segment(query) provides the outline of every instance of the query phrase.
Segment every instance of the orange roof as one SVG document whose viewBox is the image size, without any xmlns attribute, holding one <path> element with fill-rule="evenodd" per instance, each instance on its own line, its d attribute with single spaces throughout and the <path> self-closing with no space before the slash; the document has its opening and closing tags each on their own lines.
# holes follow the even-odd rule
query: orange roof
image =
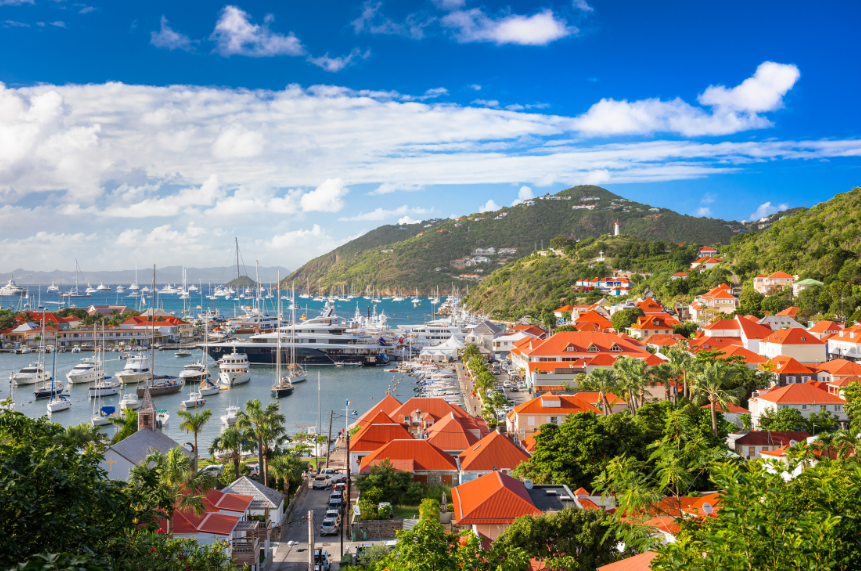
<svg viewBox="0 0 861 571">
<path fill-rule="evenodd" d="M 726 409 L 717 403 L 715 407 L 717 412 L 726 413 L 750 413 L 750 411 L 739 406 L 729 403 L 729 410 L 724 410 Z M 702 409 L 709 409 L 712 407 L 708 404 L 700 407 Z"/>
<path fill-rule="evenodd" d="M 619 335 L 608 333 L 600 333 L 573 331 L 558 332 L 546 340 L 532 339 L 524 339 L 525 343 L 519 346 L 522 354 L 529 356 L 560 356 L 564 354 L 579 353 L 584 356 L 590 353 L 598 353 L 609 352 L 615 346 L 621 350 L 612 352 L 614 355 L 621 356 L 644 357 L 647 352 L 639 345 L 625 339 Z M 594 347 L 593 351 L 589 351 L 590 347 Z"/>
<path fill-rule="evenodd" d="M 588 311 L 581 314 L 575 319 L 572 321 L 575 323 L 592 322 L 596 323 L 605 328 L 612 328 L 612 322 L 607 319 L 602 315 L 594 311 Z"/>
<path fill-rule="evenodd" d="M 676 334 L 653 334 L 643 340 L 643 343 L 647 345 L 672 346 L 676 345 L 681 340 L 685 339 L 684 336 Z"/>
<path fill-rule="evenodd" d="M 402 439 L 413 439 L 412 435 L 400 424 L 393 423 L 389 424 L 379 424 L 375 423 L 366 425 L 361 429 L 351 438 L 350 445 L 350 450 L 353 451 L 373 452 L 389 442 Z"/>
<path fill-rule="evenodd" d="M 362 459 L 360 467 L 360 473 L 369 473 L 372 466 L 377 464 L 384 459 L 389 459 L 396 468 L 402 471 L 457 471 L 457 465 L 451 456 L 425 440 L 407 439 L 391 441 Z"/>
<path fill-rule="evenodd" d="M 644 553 L 603 566 L 598 568 L 598 571 L 649 571 L 651 568 L 651 561 L 659 554 L 653 551 L 649 551 Z"/>
<path fill-rule="evenodd" d="M 810 332 L 815 333 L 819 333 L 834 332 L 839 331 L 843 329 L 843 324 L 832 321 L 823 320 L 818 322 L 812 327 L 807 330 Z"/>
<path fill-rule="evenodd" d="M 423 398 L 415 397 L 409 399 L 389 415 L 397 422 L 408 416 L 413 412 L 417 410 L 428 414 L 436 420 L 438 420 L 453 412 L 456 416 L 466 417 L 470 416 L 463 409 L 456 405 L 452 405 L 441 398 Z"/>
<path fill-rule="evenodd" d="M 670 277 L 687 277 L 688 275 L 687 273 L 683 272 L 678 272 L 672 276 Z"/>
<path fill-rule="evenodd" d="M 506 469 L 514 470 L 520 463 L 528 460 L 529 456 L 503 435 L 495 430 L 479 442 L 460 454 L 460 466 L 462 471 L 488 471 Z"/>
<path fill-rule="evenodd" d="M 805 383 L 797 383 L 771 390 L 757 398 L 770 402 L 779 403 L 804 404 L 842 404 L 846 402 L 845 400 L 824 390 Z"/>
<path fill-rule="evenodd" d="M 581 399 L 590 404 L 597 407 L 597 403 L 601 401 L 599 392 L 595 391 L 583 391 L 575 394 L 574 396 Z M 626 404 L 626 401 L 622 398 L 608 392 L 606 395 L 607 400 L 611 407 L 615 404 Z"/>
<path fill-rule="evenodd" d="M 572 312 L 576 309 L 572 306 L 570 305 L 566 305 L 554 311 L 555 313 L 568 312 Z"/>
<path fill-rule="evenodd" d="M 776 315 L 783 316 L 795 317 L 799 311 L 799 307 L 791 306 L 784 310 L 777 313 Z"/>
<path fill-rule="evenodd" d="M 861 364 L 843 359 L 837 359 L 814 366 L 818 371 L 830 373 L 833 375 L 838 375 L 842 376 L 847 375 L 853 375 L 851 376 L 861 375 Z"/>
<path fill-rule="evenodd" d="M 522 440 L 522 444 L 526 451 L 531 454 L 535 452 L 536 448 L 536 444 L 535 437 L 541 431 L 536 431 Z"/>
<path fill-rule="evenodd" d="M 736 317 L 736 320 L 744 336 L 748 339 L 764 339 L 772 334 L 773 332 L 771 328 L 760 324 L 752 320 Z"/>
<path fill-rule="evenodd" d="M 649 366 L 656 366 L 661 364 L 667 362 L 656 354 L 650 354 L 643 360 Z"/>
<path fill-rule="evenodd" d="M 763 339 L 763 342 L 772 343 L 782 345 L 822 345 L 825 343 L 803 329 L 797 328 L 790 328 L 776 331 L 767 337 Z"/>
<path fill-rule="evenodd" d="M 148 320 L 150 316 L 134 316 L 129 318 L 122 322 L 125 325 L 143 326 L 152 327 L 164 326 L 169 325 L 173 326 L 180 325 L 187 325 L 186 322 L 173 316 L 156 316 L 154 321 Z"/>
<path fill-rule="evenodd" d="M 591 494 L 585 488 L 581 487 L 576 490 L 573 493 L 574 496 L 590 496 Z"/>
<path fill-rule="evenodd" d="M 861 380 L 861 376 L 853 376 L 849 377 L 844 377 L 838 380 L 832 381 L 826 384 L 833 387 L 838 387 L 847 386 L 857 383 Z"/>
<path fill-rule="evenodd" d="M 735 345 L 738 346 L 742 346 L 743 344 L 742 340 L 738 337 L 707 337 L 703 336 L 689 341 L 689 348 L 691 352 L 695 352 L 698 350 L 713 350 L 717 349 L 722 351 L 727 347 Z"/>
<path fill-rule="evenodd" d="M 638 318 L 638 322 L 630 327 L 631 329 L 640 330 L 652 330 L 652 329 L 673 331 L 672 324 L 668 323 L 666 319 L 652 315 L 646 315 L 648 316 Z"/>
<path fill-rule="evenodd" d="M 479 441 L 479 437 L 470 431 L 471 426 L 452 413 L 439 421 L 434 423 L 427 431 L 427 441 L 439 448 L 446 451 L 464 451 Z"/>
<path fill-rule="evenodd" d="M 709 324 L 703 327 L 704 330 L 739 330 L 740 328 L 739 322 L 734 318 L 732 319 L 722 319 Z"/>
<path fill-rule="evenodd" d="M 518 517 L 526 515 L 541 515 L 542 513 L 533 503 L 523 483 L 497 471 L 495 471 L 453 488 L 452 495 L 455 522 L 459 525 L 510 523 Z"/>
<path fill-rule="evenodd" d="M 554 395 L 550 392 L 518 405 L 513 410 L 518 414 L 546 414 L 562 416 L 580 412 L 593 412 L 597 414 L 603 414 L 598 409 L 575 396 L 561 395 Z M 545 406 L 545 404 L 559 402 L 560 406 Z"/>
<path fill-rule="evenodd" d="M 782 279 L 793 278 L 793 276 L 786 273 L 782 271 L 777 271 L 772 274 L 766 277 L 769 277 L 767 278 Z"/>
<path fill-rule="evenodd" d="M 389 394 L 381 401 L 373 406 L 356 421 L 356 424 L 362 425 L 367 423 L 378 411 L 383 411 L 386 415 L 390 415 L 402 405 L 396 398 Z M 393 421 L 390 417 L 389 422 Z"/>
<path fill-rule="evenodd" d="M 780 374 L 807 375 L 813 376 L 814 371 L 791 357 L 785 356 L 777 356 L 770 360 L 770 361 L 774 366 L 773 372 Z M 765 368 L 762 364 L 759 368 L 765 370 Z"/>
<path fill-rule="evenodd" d="M 637 307 L 644 311 L 644 313 L 665 312 L 662 306 L 654 300 L 650 298 L 647 298 L 642 301 L 636 304 Z"/>
<path fill-rule="evenodd" d="M 747 364 L 758 364 L 765 363 L 767 359 L 756 353 L 738 345 L 729 345 L 721 349 L 724 355 L 719 356 L 720 359 L 727 359 L 733 356 L 739 356 L 743 358 L 743 362 Z"/>
<path fill-rule="evenodd" d="M 355 423 L 357 426 L 364 427 L 375 424 L 395 424 L 397 423 L 382 410 L 376 410 L 375 414 L 371 415 L 365 414 Z M 368 412 L 373 412 L 373 408 L 372 410 Z"/>
</svg>

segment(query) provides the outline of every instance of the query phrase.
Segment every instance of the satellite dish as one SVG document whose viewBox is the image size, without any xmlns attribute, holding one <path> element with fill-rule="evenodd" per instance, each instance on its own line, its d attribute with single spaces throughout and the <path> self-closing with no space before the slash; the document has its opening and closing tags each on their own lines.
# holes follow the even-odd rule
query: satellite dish
<svg viewBox="0 0 861 571">
<path fill-rule="evenodd" d="M 791 447 L 795 445 L 796 443 L 796 441 L 791 439 L 790 441 L 789 439 L 789 446 Z"/>
<path fill-rule="evenodd" d="M 714 511 L 713 507 L 710 503 L 706 502 L 705 502 L 702 507 L 703 512 L 706 514 L 710 514 Z"/>
<path fill-rule="evenodd" d="M 530 479 L 526 479 L 524 482 L 525 488 L 528 489 L 532 489 L 533 487 L 533 483 Z"/>
</svg>

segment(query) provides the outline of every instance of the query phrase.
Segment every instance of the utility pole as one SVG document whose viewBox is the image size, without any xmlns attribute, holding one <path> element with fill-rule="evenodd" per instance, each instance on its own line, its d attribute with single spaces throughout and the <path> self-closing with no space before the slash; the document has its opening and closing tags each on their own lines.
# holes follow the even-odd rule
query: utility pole
<svg viewBox="0 0 861 571">
<path fill-rule="evenodd" d="M 351 505 L 351 470 L 349 453 L 350 447 L 350 435 L 348 430 L 346 437 L 346 454 L 345 458 L 347 467 L 347 481 L 346 490 L 347 494 L 346 507 L 347 512 L 346 514 L 347 523 L 349 524 L 351 520 L 351 515 L 350 511 L 352 510 Z"/>
<path fill-rule="evenodd" d="M 309 538 L 308 542 L 309 548 L 309 571 L 315 571 L 315 544 L 314 521 L 314 514 L 313 510 L 308 510 L 308 528 Z"/>
<path fill-rule="evenodd" d="M 333 410 L 330 410 L 330 420 L 328 434 L 327 445 L 326 468 L 330 467 L 329 466 L 329 462 L 331 450 L 331 432 L 332 428 Z"/>
</svg>

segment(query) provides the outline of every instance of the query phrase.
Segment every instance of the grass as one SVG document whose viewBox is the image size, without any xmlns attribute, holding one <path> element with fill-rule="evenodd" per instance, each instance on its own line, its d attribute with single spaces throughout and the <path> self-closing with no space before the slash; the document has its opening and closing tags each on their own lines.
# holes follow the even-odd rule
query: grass
<svg viewBox="0 0 861 571">
<path fill-rule="evenodd" d="M 410 519 L 414 519 L 418 517 L 419 509 L 419 505 L 413 506 L 395 505 L 397 506 L 393 506 L 393 518 Z"/>
</svg>

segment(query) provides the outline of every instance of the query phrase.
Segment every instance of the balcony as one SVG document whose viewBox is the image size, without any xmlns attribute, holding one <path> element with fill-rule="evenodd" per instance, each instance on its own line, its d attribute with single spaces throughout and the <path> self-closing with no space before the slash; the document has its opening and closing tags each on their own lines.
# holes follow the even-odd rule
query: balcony
<svg viewBox="0 0 861 571">
<path fill-rule="evenodd" d="M 240 567 L 246 564 L 253 567 L 259 563 L 260 553 L 260 541 L 255 537 L 238 537 L 232 541 L 232 558 L 236 563 Z"/>
</svg>

